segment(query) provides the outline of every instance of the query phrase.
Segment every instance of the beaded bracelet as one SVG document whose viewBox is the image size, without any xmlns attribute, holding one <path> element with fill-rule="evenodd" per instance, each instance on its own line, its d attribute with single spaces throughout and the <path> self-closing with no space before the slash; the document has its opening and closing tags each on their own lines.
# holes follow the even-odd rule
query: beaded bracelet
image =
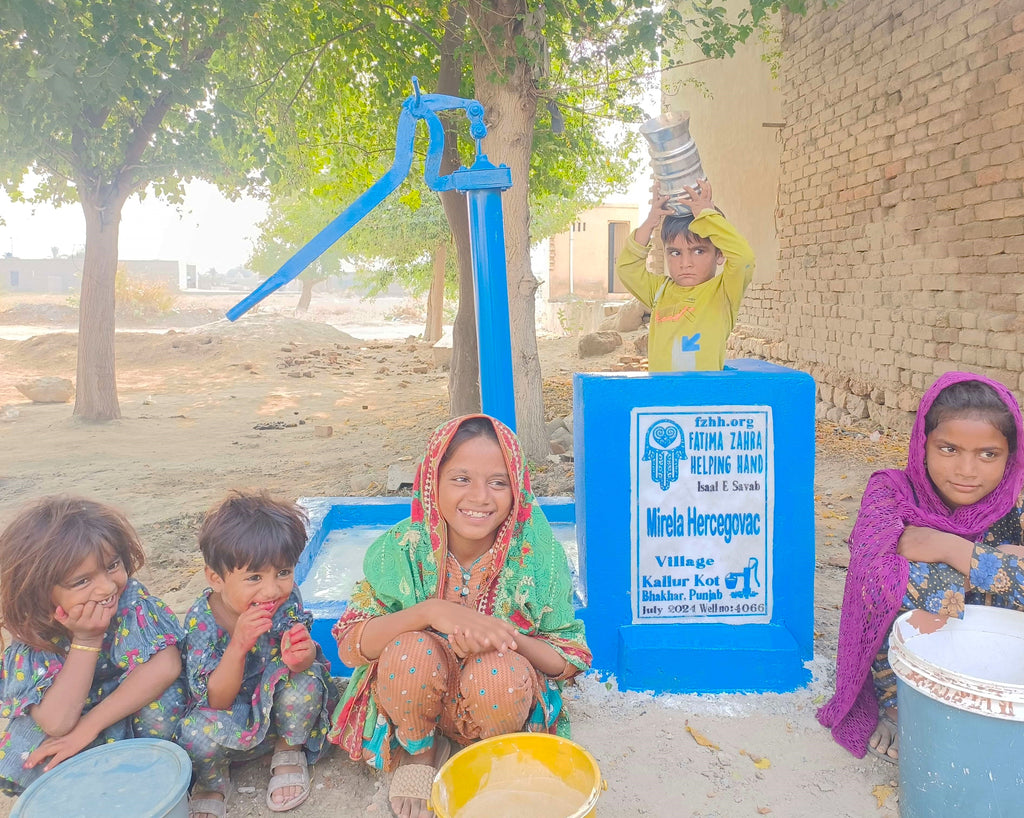
<svg viewBox="0 0 1024 818">
<path fill-rule="evenodd" d="M 89 652 L 97 653 L 101 653 L 101 648 L 91 646 L 83 645 L 72 642 L 69 646 L 73 649 L 77 649 Z"/>
</svg>

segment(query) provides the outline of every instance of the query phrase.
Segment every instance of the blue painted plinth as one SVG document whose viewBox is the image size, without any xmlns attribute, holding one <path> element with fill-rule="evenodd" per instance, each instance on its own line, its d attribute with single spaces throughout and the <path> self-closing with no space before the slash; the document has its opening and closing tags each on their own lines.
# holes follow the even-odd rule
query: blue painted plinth
<svg viewBox="0 0 1024 818">
<path fill-rule="evenodd" d="M 623 625 L 620 630 L 616 674 L 620 689 L 700 693 L 716 693 L 735 691 L 791 690 L 809 681 L 809 676 L 801 673 L 805 654 L 790 631 L 780 625 L 766 624 L 728 625 L 720 624 L 688 624 L 658 625 Z"/>
<path fill-rule="evenodd" d="M 339 497 L 318 497 L 314 498 L 300 498 L 300 503 L 309 513 L 309 535 L 306 547 L 295 570 L 296 581 L 300 586 L 309 574 L 322 546 L 331 532 L 341 528 L 357 526 L 379 526 L 383 531 L 410 515 L 409 498 Z M 350 677 L 352 670 L 341 663 L 331 630 L 346 608 L 348 599 L 340 592 L 338 598 L 325 601 L 304 600 L 304 605 L 314 618 L 311 634 L 314 640 L 319 643 L 326 657 L 330 661 L 332 676 Z"/>
<path fill-rule="evenodd" d="M 574 418 L 577 531 L 581 577 L 589 604 L 582 611 L 596 671 L 615 675 L 621 689 L 672 692 L 790 691 L 808 684 L 813 647 L 814 520 L 813 503 L 815 383 L 806 373 L 760 361 L 738 360 L 721 372 L 578 374 L 574 376 Z"/>
</svg>

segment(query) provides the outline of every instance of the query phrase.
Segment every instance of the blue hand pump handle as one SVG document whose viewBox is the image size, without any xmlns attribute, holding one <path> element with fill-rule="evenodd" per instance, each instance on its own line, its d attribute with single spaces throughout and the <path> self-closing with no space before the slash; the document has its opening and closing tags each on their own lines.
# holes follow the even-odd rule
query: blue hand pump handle
<svg viewBox="0 0 1024 818">
<path fill-rule="evenodd" d="M 455 109 L 464 109 L 470 121 L 470 130 L 478 145 L 486 134 L 486 127 L 483 122 L 483 107 L 479 102 L 445 95 L 421 94 L 417 78 L 413 77 L 414 92 L 403 104 L 396 135 L 395 157 L 391 168 L 367 190 L 251 293 L 228 311 L 226 317 L 234 321 L 266 297 L 295 278 L 390 194 L 399 187 L 410 171 L 413 157 L 413 145 L 417 120 L 425 119 L 430 133 L 425 179 L 434 190 L 450 190 L 453 185 L 445 182 L 451 178 L 438 176 L 443 148 L 443 131 L 441 122 L 434 112 Z M 434 187 L 439 183 L 445 186 Z"/>
<path fill-rule="evenodd" d="M 487 132 L 483 119 L 484 109 L 479 101 L 446 95 L 421 94 L 417 78 L 412 78 L 414 93 L 404 101 L 397 128 L 395 158 L 388 171 L 256 289 L 227 312 L 227 317 L 234 321 L 270 294 L 292 280 L 398 187 L 411 170 L 415 130 L 418 119 L 426 122 L 429 138 L 424 177 L 429 187 L 436 191 L 455 190 L 467 194 L 480 369 L 482 410 L 516 429 L 502 201 L 501 192 L 511 186 L 511 173 L 506 165 L 494 166 L 481 151 L 481 143 Z M 465 111 L 470 123 L 470 133 L 476 143 L 476 158 L 470 169 L 463 167 L 446 176 L 439 175 L 444 145 L 443 125 L 435 112 L 452 109 Z"/>
</svg>

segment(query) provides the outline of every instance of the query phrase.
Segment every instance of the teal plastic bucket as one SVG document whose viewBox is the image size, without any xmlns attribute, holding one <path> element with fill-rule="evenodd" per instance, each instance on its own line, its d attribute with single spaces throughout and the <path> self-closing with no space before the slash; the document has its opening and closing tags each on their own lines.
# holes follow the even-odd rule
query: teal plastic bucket
<svg viewBox="0 0 1024 818">
<path fill-rule="evenodd" d="M 943 619 L 919 610 L 900 615 L 893 627 L 888 657 L 897 677 L 899 748 L 900 818 L 947 818 L 954 815 L 975 818 L 1018 818 L 1024 814 L 1024 613 L 1005 609 L 968 605 L 963 619 Z"/>
<path fill-rule="evenodd" d="M 175 744 L 164 740 L 143 738 L 114 742 L 87 750 L 65 761 L 33 782 L 19 798 L 10 814 L 11 818 L 188 818 L 188 791 L 191 775 L 191 762 L 186 752 Z"/>
</svg>

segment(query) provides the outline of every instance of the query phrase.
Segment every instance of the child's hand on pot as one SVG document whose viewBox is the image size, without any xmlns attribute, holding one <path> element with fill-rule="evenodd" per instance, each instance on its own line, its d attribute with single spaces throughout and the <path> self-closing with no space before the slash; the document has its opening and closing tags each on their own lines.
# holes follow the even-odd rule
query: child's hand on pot
<svg viewBox="0 0 1024 818">
<path fill-rule="evenodd" d="M 689 208 L 695 217 L 707 209 L 715 209 L 712 197 L 712 189 L 708 180 L 704 179 L 694 186 L 684 186 L 686 197 L 680 196 L 679 203 Z"/>
</svg>

